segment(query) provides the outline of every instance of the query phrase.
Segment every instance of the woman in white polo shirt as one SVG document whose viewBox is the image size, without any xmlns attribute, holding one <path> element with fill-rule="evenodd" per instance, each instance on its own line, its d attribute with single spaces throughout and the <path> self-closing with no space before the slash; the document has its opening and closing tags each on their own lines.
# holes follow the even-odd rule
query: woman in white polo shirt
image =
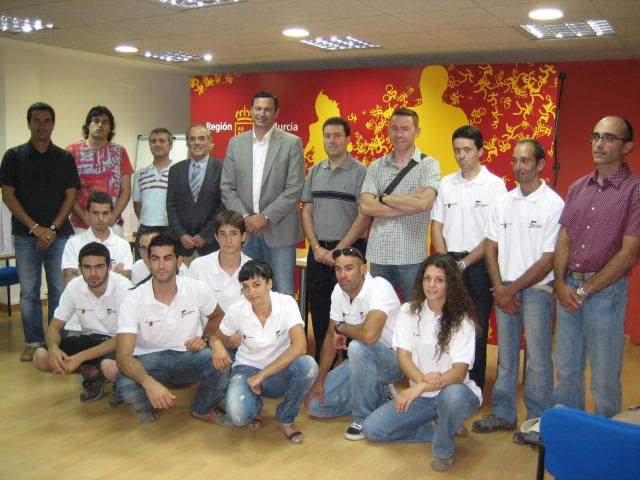
<svg viewBox="0 0 640 480">
<path fill-rule="evenodd" d="M 213 341 L 214 365 L 222 371 L 232 362 L 225 347 L 232 335 L 239 333 L 241 340 L 234 361 L 226 397 L 226 408 L 228 417 L 235 426 L 242 426 L 252 423 L 256 429 L 262 421 L 256 418 L 262 410 L 262 396 L 269 398 L 285 398 L 276 408 L 275 416 L 280 430 L 291 443 L 300 444 L 304 439 L 302 433 L 296 429 L 294 422 L 302 403 L 314 382 L 319 368 L 314 359 L 306 354 L 307 345 L 303 324 L 297 304 L 293 297 L 272 291 L 272 269 L 264 260 L 251 260 L 242 266 L 238 275 L 246 301 L 238 302 L 231 306 L 222 321 Z"/>
<path fill-rule="evenodd" d="M 426 259 L 418 271 L 409 302 L 402 305 L 394 333 L 393 346 L 397 351 L 399 365 L 410 380 L 410 387 L 401 392 L 398 397 L 375 410 L 364 422 L 364 433 L 369 440 L 377 442 L 432 442 L 433 458 L 430 466 L 436 470 L 447 470 L 453 465 L 454 439 L 456 432 L 466 432 L 462 422 L 476 414 L 482 400 L 480 388 L 468 377 L 468 370 L 472 367 L 475 353 L 475 310 L 454 259 L 445 254 L 434 254 Z"/>
</svg>

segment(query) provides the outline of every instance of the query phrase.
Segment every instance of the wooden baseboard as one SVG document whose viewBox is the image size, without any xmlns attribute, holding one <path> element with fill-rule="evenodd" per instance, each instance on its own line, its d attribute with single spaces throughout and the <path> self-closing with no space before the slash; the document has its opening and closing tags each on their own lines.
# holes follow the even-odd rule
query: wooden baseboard
<svg viewBox="0 0 640 480">
<path fill-rule="evenodd" d="M 11 306 L 11 310 L 12 314 L 20 311 L 20 307 L 19 303 L 17 304 L 12 304 Z M 6 303 L 1 303 L 0 301 L 0 312 L 8 312 L 9 311 L 8 306 Z M 41 305 L 45 308 L 48 304 L 48 300 L 46 299 L 41 299 Z"/>
</svg>

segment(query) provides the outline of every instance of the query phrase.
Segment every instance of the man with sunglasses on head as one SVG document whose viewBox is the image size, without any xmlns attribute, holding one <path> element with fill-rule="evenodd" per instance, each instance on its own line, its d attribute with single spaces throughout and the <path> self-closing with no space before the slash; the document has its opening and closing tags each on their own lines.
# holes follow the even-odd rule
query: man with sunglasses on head
<svg viewBox="0 0 640 480">
<path fill-rule="evenodd" d="M 558 382 L 554 391 L 554 403 L 585 410 L 585 363 L 588 354 L 591 373 L 591 389 L 595 402 L 595 414 L 607 417 L 617 414 L 621 408 L 621 374 L 624 345 L 624 326 L 628 296 L 628 273 L 638 260 L 640 253 L 640 177 L 630 171 L 623 158 L 633 151 L 633 129 L 628 121 L 618 116 L 607 116 L 598 122 L 589 138 L 596 170 L 578 180 L 570 187 L 563 212 L 559 222 L 562 226 L 557 243 L 554 264 L 556 293 L 558 300 L 556 336 L 556 363 Z"/>
<path fill-rule="evenodd" d="M 368 272 L 364 257 L 360 251 L 352 247 L 333 251 L 337 283 L 331 297 L 330 324 L 322 346 L 318 376 L 305 402 L 311 416 L 329 418 L 352 415 L 353 421 L 344 434 L 347 440 L 361 440 L 365 438 L 362 424 L 367 416 L 389 399 L 392 384 L 405 376 L 399 366 L 396 354 L 391 345 L 400 303 L 392 285 L 382 277 L 372 277 Z M 330 372 L 338 350 L 348 351 L 348 358 Z"/>
</svg>

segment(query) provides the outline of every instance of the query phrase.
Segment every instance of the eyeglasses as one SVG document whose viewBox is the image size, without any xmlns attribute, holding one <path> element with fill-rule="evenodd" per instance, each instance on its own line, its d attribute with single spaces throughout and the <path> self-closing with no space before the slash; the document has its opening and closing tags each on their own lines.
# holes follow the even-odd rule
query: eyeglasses
<svg viewBox="0 0 640 480">
<path fill-rule="evenodd" d="M 600 135 L 598 133 L 594 133 L 589 136 L 589 141 L 592 143 L 596 143 L 600 140 L 602 140 L 606 143 L 612 143 L 617 140 L 624 142 L 630 141 L 628 140 L 629 139 L 616 137 L 615 135 L 607 133 Z"/>
<path fill-rule="evenodd" d="M 342 255 L 351 256 L 357 257 L 363 263 L 367 263 L 362 253 L 358 249 L 351 247 L 341 249 L 337 250 L 333 250 L 332 257 L 335 261 L 338 257 Z"/>
</svg>

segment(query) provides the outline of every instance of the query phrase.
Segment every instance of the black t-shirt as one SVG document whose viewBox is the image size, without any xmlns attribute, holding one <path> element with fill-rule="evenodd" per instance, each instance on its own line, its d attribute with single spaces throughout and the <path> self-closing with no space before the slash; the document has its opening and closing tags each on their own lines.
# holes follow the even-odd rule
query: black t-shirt
<svg viewBox="0 0 640 480">
<path fill-rule="evenodd" d="M 56 217 L 65 198 L 66 189 L 74 187 L 81 188 L 75 161 L 71 153 L 51 143 L 46 152 L 41 153 L 35 149 L 30 141 L 24 144 L 10 149 L 6 151 L 0 166 L 0 184 L 15 188 L 15 196 L 27 213 L 40 225 L 48 228 Z M 19 236 L 29 236 L 29 230 L 12 215 L 12 234 Z M 68 236 L 73 234 L 73 228 L 67 218 L 58 230 L 58 236 Z"/>
</svg>

